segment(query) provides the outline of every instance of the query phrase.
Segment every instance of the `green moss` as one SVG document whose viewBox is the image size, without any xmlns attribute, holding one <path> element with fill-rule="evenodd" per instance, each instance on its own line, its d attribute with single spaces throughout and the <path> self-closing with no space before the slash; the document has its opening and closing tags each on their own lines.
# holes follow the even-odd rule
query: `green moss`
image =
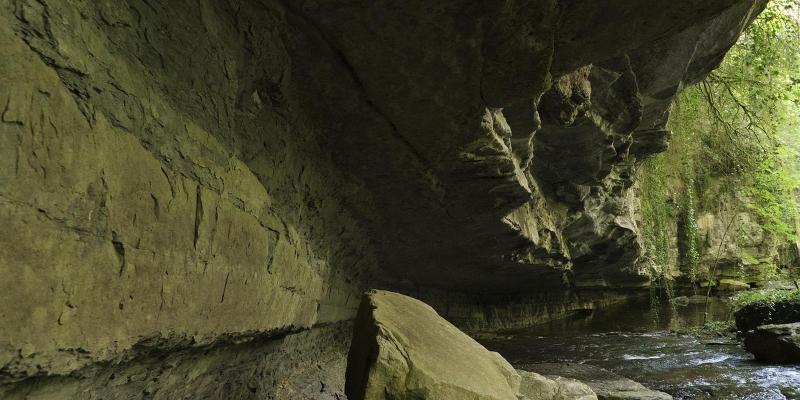
<svg viewBox="0 0 800 400">
<path fill-rule="evenodd" d="M 695 187 L 694 176 L 692 168 L 687 166 L 684 172 L 686 183 L 685 189 L 683 191 L 683 198 L 679 223 L 679 239 L 683 246 L 679 246 L 681 259 L 681 264 L 684 270 L 688 271 L 688 276 L 691 282 L 696 282 L 699 280 L 700 244 L 697 221 L 695 202 Z"/>
<path fill-rule="evenodd" d="M 760 263 L 760 261 L 752 254 L 746 249 L 742 248 L 740 252 L 740 256 L 743 262 L 750 265 L 755 265 Z"/>
<path fill-rule="evenodd" d="M 640 171 L 642 231 L 646 254 L 653 263 L 651 274 L 656 282 L 669 282 L 671 248 L 678 251 L 678 265 L 692 283 L 705 282 L 712 274 L 701 266 L 701 259 L 713 260 L 706 268 L 714 270 L 721 240 L 723 245 L 752 243 L 752 233 L 744 231 L 736 221 L 739 213 L 748 212 L 768 236 L 765 241 L 767 247 L 796 240 L 798 212 L 796 195 L 800 190 L 800 81 L 796 73 L 800 68 L 800 28 L 797 20 L 790 16 L 799 9 L 797 0 L 776 0 L 769 3 L 767 9 L 747 30 L 744 36 L 731 50 L 721 66 L 700 84 L 683 90 L 673 107 L 668 123 L 673 135 L 668 151 L 645 161 Z M 740 256 L 746 264 L 759 266 L 758 276 L 774 276 L 778 268 L 772 263 L 764 263 L 765 256 L 743 252 Z M 698 224 L 698 214 L 712 213 L 723 226 L 715 225 L 710 228 L 726 231 L 700 234 Z"/>
<path fill-rule="evenodd" d="M 747 305 L 755 303 L 763 303 L 771 306 L 777 303 L 791 301 L 800 301 L 800 290 L 765 289 L 760 290 L 753 290 L 741 292 L 732 297 L 732 303 L 737 310 Z"/>
<path fill-rule="evenodd" d="M 698 333 L 701 333 L 705 335 L 722 335 L 736 331 L 735 324 L 734 320 L 725 320 L 721 321 L 710 321 L 706 322 L 703 326 L 697 329 Z"/>
<path fill-rule="evenodd" d="M 778 280 L 786 277 L 782 276 L 779 268 L 775 263 L 769 262 L 762 262 L 758 264 L 758 272 L 757 281 L 764 282 L 772 280 Z"/>
</svg>

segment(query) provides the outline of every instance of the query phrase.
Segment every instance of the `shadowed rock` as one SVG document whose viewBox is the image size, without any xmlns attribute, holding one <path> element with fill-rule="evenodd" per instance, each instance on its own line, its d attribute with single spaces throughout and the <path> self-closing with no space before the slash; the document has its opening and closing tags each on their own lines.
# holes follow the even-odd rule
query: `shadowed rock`
<svg viewBox="0 0 800 400">
<path fill-rule="evenodd" d="M 752 330 L 761 325 L 780 324 L 784 324 L 800 322 L 800 301 L 794 300 L 792 301 L 783 301 L 775 303 L 761 302 L 755 302 L 744 306 L 734 313 L 735 322 L 738 330 L 742 332 L 747 332 Z"/>
<path fill-rule="evenodd" d="M 465 301 L 447 311 L 472 316 L 493 309 L 496 296 L 574 299 L 574 287 L 645 286 L 633 186 L 640 160 L 665 147 L 670 104 L 683 87 L 705 77 L 763 7 L 766 0 L 586 0 L 432 1 L 334 0 L 125 0 L 113 1 L 9 0 L 0 2 L 0 208 L 0 303 L 8 305 L 0 314 L 0 398 L 41 390 L 61 397 L 126 397 L 105 392 L 105 364 L 136 361 L 144 345 L 181 363 L 206 347 L 224 343 L 277 340 L 353 319 L 361 292 L 372 287 L 445 291 Z M 228 392 L 285 399 L 295 373 L 276 363 L 241 362 L 241 375 L 271 373 L 268 387 L 251 388 L 249 379 L 224 378 Z M 199 375 L 185 374 L 180 390 L 154 380 L 146 393 L 135 380 L 119 379 L 124 390 L 167 397 L 215 397 Z M 292 367 L 326 387 L 304 387 L 303 396 L 336 398 L 341 378 L 308 362 Z M 338 336 L 310 350 L 304 347 L 311 339 L 286 340 L 287 350 L 313 356 L 345 343 Z M 509 301 L 492 320 L 513 325 L 542 307 L 516 307 Z"/>
<path fill-rule="evenodd" d="M 793 323 L 791 324 L 779 324 L 763 325 L 758 327 L 753 331 L 746 334 L 745 339 L 745 348 L 754 355 L 756 359 L 760 361 L 780 363 L 800 363 L 800 323 Z"/>
</svg>

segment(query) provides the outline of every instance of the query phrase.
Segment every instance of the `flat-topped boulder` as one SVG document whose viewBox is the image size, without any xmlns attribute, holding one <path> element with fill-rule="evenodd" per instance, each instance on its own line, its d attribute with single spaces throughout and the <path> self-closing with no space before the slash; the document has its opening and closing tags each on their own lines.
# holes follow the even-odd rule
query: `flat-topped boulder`
<svg viewBox="0 0 800 400">
<path fill-rule="evenodd" d="M 745 339 L 745 348 L 754 355 L 757 360 L 766 362 L 785 363 L 800 363 L 800 322 L 788 324 L 779 324 L 763 325 L 746 334 Z"/>
</svg>

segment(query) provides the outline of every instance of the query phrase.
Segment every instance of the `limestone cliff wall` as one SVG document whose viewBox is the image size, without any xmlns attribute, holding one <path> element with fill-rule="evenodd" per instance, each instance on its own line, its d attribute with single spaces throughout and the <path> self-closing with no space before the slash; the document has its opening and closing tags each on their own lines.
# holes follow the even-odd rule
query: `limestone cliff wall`
<svg viewBox="0 0 800 400">
<path fill-rule="evenodd" d="M 700 259 L 698 275 L 712 274 L 713 282 L 723 279 L 734 280 L 755 287 L 761 287 L 773 280 L 782 280 L 794 274 L 800 265 L 799 247 L 797 241 L 766 228 L 757 212 L 752 207 L 753 201 L 747 194 L 737 190 L 732 193 L 725 188 L 736 187 L 735 183 L 723 178 L 711 184 L 704 196 L 712 201 L 705 201 L 697 219 Z M 683 267 L 683 274 L 689 272 Z M 741 290 L 743 286 L 733 289 Z"/>
<path fill-rule="evenodd" d="M 641 287 L 649 280 L 635 268 L 640 252 L 632 187 L 636 163 L 667 146 L 669 105 L 677 92 L 715 67 L 746 25 L 764 6 L 763 0 L 575 1 L 424 1 L 130 0 L 103 1 L 5 0 L 0 7 L 0 225 L 0 398 L 221 398 L 335 398 L 340 395 L 349 325 L 363 289 L 375 286 L 429 294 L 466 327 L 503 327 L 581 309 L 603 301 L 575 295 L 580 288 Z"/>
<path fill-rule="evenodd" d="M 353 215 L 363 222 L 373 216 L 369 192 L 337 169 L 314 135 L 326 126 L 300 105 L 292 90 L 288 45 L 301 46 L 303 52 L 315 53 L 304 43 L 289 43 L 283 13 L 258 4 L 233 6 L 216 2 L 117 2 L 3 1 L 0 28 L 0 100 L 2 112 L 0 127 L 0 224 L 5 227 L 0 238 L 0 385 L 38 387 L 38 377 L 66 376 L 90 367 L 145 357 L 148 352 L 214 347 L 273 337 L 351 319 L 375 262 L 368 235 Z M 158 379 L 147 386 L 170 386 L 169 380 L 201 379 L 216 372 L 199 369 L 167 376 L 138 370 L 108 381 Z M 196 393 L 220 388 L 196 387 Z"/>
</svg>

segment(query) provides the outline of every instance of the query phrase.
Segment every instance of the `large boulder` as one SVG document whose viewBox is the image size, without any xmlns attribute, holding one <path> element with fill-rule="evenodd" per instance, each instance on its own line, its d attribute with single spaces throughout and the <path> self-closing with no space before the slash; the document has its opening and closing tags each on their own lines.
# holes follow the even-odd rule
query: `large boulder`
<svg viewBox="0 0 800 400">
<path fill-rule="evenodd" d="M 441 317 L 427 304 L 407 296 L 387 291 L 372 290 L 366 293 L 359 309 L 348 359 L 345 390 L 350 400 L 377 400 L 381 399 L 404 400 L 453 400 L 457 399 L 490 400 L 598 400 L 593 391 L 586 385 L 576 380 L 559 377 L 545 377 L 536 373 L 516 370 L 499 354 L 488 350 Z"/>
<path fill-rule="evenodd" d="M 784 324 L 800 322 L 800 301 L 793 300 L 774 303 L 768 302 L 757 302 L 746 305 L 736 311 L 734 315 L 737 329 L 744 333 L 752 330 L 761 325 L 776 324 Z"/>
<path fill-rule="evenodd" d="M 753 331 L 746 334 L 745 339 L 745 348 L 754 355 L 756 359 L 760 361 L 782 363 L 800 363 L 800 323 L 794 323 L 790 324 L 776 324 L 759 326 Z"/>
<path fill-rule="evenodd" d="M 430 306 L 413 298 L 392 292 L 372 290 L 366 293 L 360 306 L 354 328 L 354 334 L 348 358 L 345 391 L 350 400 L 403 399 L 451 400 L 456 399 L 493 400 L 518 400 L 521 377 L 508 362 L 497 353 L 491 352 L 438 315 Z"/>
</svg>

